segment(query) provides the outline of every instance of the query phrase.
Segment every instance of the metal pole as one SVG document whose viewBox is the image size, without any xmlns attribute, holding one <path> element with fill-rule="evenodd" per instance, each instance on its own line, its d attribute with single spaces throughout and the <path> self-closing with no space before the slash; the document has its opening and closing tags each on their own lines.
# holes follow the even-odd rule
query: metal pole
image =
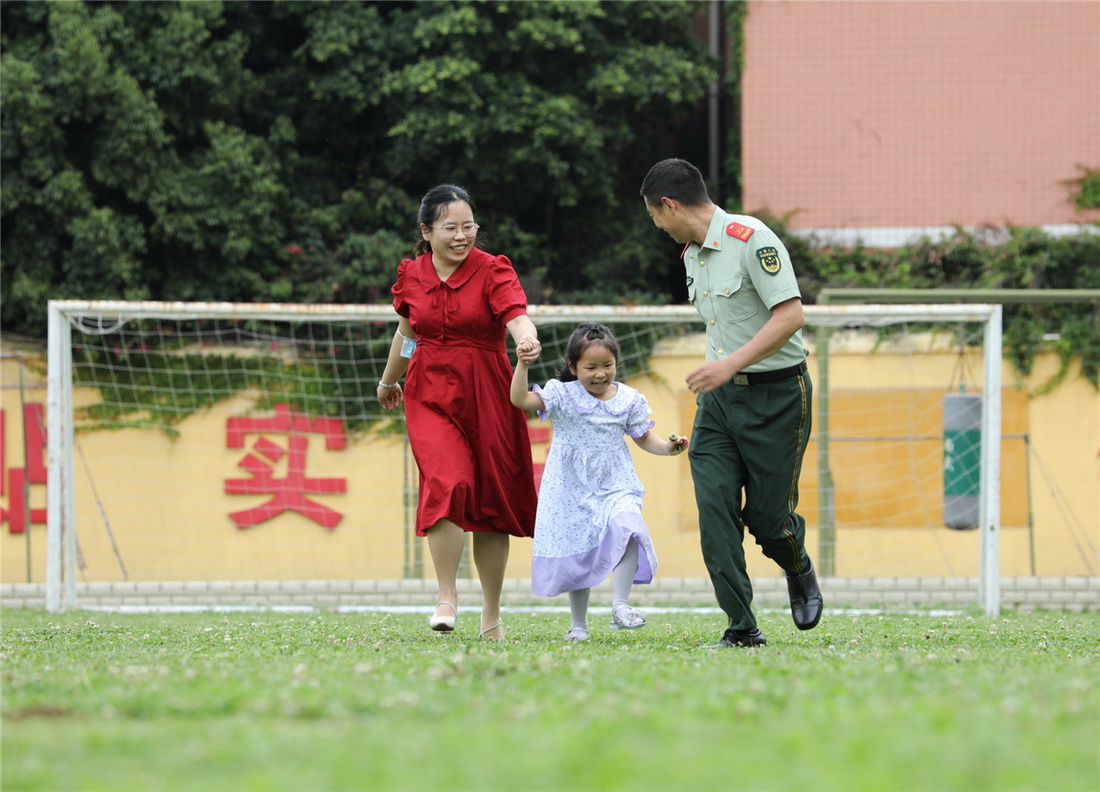
<svg viewBox="0 0 1100 792">
<path fill-rule="evenodd" d="M 416 515 L 418 496 L 418 485 L 413 483 L 418 480 L 418 469 L 412 456 L 407 434 L 405 431 L 403 439 L 403 506 L 405 559 L 404 578 L 411 579 L 423 577 L 421 550 L 421 543 L 416 534 Z"/>
<path fill-rule="evenodd" d="M 982 405 L 983 415 L 981 441 L 980 505 L 979 522 L 981 532 L 980 579 L 980 600 L 987 616 L 994 617 L 1000 614 L 1000 522 L 999 505 L 1000 469 L 1002 330 L 1002 307 L 996 304 L 986 324 L 985 348 L 994 352 L 985 354 Z"/>
<path fill-rule="evenodd" d="M 57 485 L 61 491 L 64 546 L 62 555 L 64 563 L 63 572 L 62 607 L 66 609 L 77 607 L 76 582 L 76 573 L 79 550 L 76 535 L 77 528 L 74 491 L 74 463 L 73 454 L 75 430 L 73 416 L 72 391 L 72 336 L 67 317 L 62 317 L 62 331 L 57 349 L 60 354 L 61 420 L 56 430 L 47 426 L 50 437 L 56 432 L 63 435 L 60 447 L 60 464 Z"/>
<path fill-rule="evenodd" d="M 720 170 L 719 165 L 719 112 L 720 78 L 716 77 L 708 86 L 708 169 L 709 183 L 712 194 L 717 194 Z M 712 0 L 708 10 L 708 42 L 710 53 L 715 59 L 721 59 L 720 44 L 720 0 Z"/>
<path fill-rule="evenodd" d="M 835 489 L 831 474 L 829 415 L 830 404 L 829 393 L 830 389 L 829 352 L 832 331 L 830 327 L 823 326 L 819 329 L 815 350 L 818 360 L 817 381 L 815 385 L 818 395 L 818 406 L 816 419 L 818 444 L 818 511 L 819 533 L 817 568 L 822 576 L 836 576 Z M 823 293 L 819 299 L 819 305 L 829 305 L 829 297 Z"/>
<path fill-rule="evenodd" d="M 835 489 L 831 474 L 830 451 L 830 397 L 829 346 L 832 332 L 831 328 L 821 327 L 816 348 L 818 363 L 818 380 L 816 387 L 818 394 L 818 408 L 816 417 L 818 445 L 818 504 L 819 542 L 817 566 L 822 576 L 836 576 L 836 555 L 837 549 L 835 515 Z"/>
<path fill-rule="evenodd" d="M 964 303 L 1003 304 L 1100 302 L 1100 289 L 923 289 L 825 288 L 819 293 L 818 304 L 847 304 Z"/>
<path fill-rule="evenodd" d="M 27 432 L 23 353 L 18 350 L 17 357 L 19 372 L 20 419 L 22 423 L 22 439 L 24 464 L 23 487 L 24 524 L 26 554 L 25 558 L 27 583 L 33 582 L 32 573 L 32 542 L 30 498 L 29 451 Z"/>
<path fill-rule="evenodd" d="M 1023 438 L 1025 446 L 1025 462 L 1024 466 L 1025 472 L 1027 507 L 1027 519 L 1029 543 L 1030 567 L 1030 573 L 1033 578 L 1037 575 L 1036 567 L 1034 524 L 1032 506 L 1032 489 L 1030 469 L 1031 461 L 1030 434 L 1024 434 Z"/>
<path fill-rule="evenodd" d="M 47 447 L 48 451 L 47 522 L 46 605 L 48 613 L 61 612 L 62 562 L 62 535 L 64 528 L 59 470 L 61 466 L 62 452 L 62 387 L 61 336 L 67 326 L 59 308 L 51 301 L 48 306 L 47 397 Z"/>
</svg>

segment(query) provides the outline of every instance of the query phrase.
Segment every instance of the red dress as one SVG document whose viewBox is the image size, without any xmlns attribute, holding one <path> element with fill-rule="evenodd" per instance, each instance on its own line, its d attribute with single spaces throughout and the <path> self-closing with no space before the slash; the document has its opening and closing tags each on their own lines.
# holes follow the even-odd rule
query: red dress
<svg viewBox="0 0 1100 792">
<path fill-rule="evenodd" d="M 509 259 L 473 248 L 461 265 L 444 282 L 437 276 L 430 253 L 400 263 L 392 301 L 398 314 L 409 319 L 418 341 L 406 375 L 404 391 L 408 438 L 421 475 L 416 530 L 421 537 L 437 521 L 445 517 L 467 531 L 494 532 L 524 537 L 533 537 L 536 507 L 532 459 L 526 416 L 510 402 L 511 365 L 506 346 L 505 323 L 527 312 L 527 299 Z"/>
</svg>

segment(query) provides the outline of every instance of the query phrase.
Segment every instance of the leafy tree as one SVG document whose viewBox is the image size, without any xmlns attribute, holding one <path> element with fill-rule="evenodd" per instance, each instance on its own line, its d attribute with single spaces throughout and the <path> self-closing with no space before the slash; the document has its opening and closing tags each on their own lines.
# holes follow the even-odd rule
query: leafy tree
<svg viewBox="0 0 1100 792">
<path fill-rule="evenodd" d="M 444 180 L 467 185 L 479 202 L 488 245 L 511 255 L 521 272 L 541 274 L 560 292 L 599 288 L 660 294 L 676 274 L 635 196 L 647 166 L 691 140 L 693 113 L 716 68 L 688 25 L 698 6 L 685 2 L 615 3 L 545 1 L 536 3 L 480 2 L 141 3 L 5 2 L 0 8 L 2 104 L 2 295 L 4 327 L 42 334 L 47 298 L 207 300 L 384 301 L 397 261 L 411 252 L 417 195 Z"/>
<path fill-rule="evenodd" d="M 309 14 L 308 36 L 296 53 L 309 69 L 311 94 L 317 101 L 346 108 L 353 121 L 326 130 L 334 147 L 351 152 L 359 180 L 368 175 L 417 195 L 442 180 L 470 187 L 480 206 L 485 233 L 481 241 L 511 256 L 521 271 L 542 273 L 558 291 L 613 284 L 617 289 L 652 287 L 651 278 L 668 270 L 668 248 L 653 249 L 655 237 L 636 195 L 648 165 L 677 147 L 679 138 L 689 134 L 692 115 L 716 69 L 688 25 L 698 7 L 690 3 L 584 3 L 551 0 L 535 3 L 483 2 L 340 4 Z M 408 214 L 401 227 L 413 228 Z"/>
<path fill-rule="evenodd" d="M 3 245 L 5 324 L 40 327 L 47 297 L 112 298 L 230 299 L 259 290 L 271 269 L 270 244 L 281 235 L 279 218 L 288 193 L 269 143 L 234 122 L 239 112 L 232 89 L 246 83 L 241 64 L 246 42 L 237 34 L 214 36 L 221 24 L 221 9 L 215 4 L 8 4 L 3 5 Z"/>
</svg>

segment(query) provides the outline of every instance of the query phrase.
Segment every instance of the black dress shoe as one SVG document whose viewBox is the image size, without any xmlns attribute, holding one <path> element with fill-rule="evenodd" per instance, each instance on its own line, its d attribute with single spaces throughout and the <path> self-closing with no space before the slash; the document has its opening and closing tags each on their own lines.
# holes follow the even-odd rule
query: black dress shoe
<svg viewBox="0 0 1100 792">
<path fill-rule="evenodd" d="M 793 619 L 796 626 L 801 630 L 808 630 L 814 628 L 819 622 L 823 609 L 823 600 L 811 561 L 807 572 L 797 575 L 786 575 Z"/>
<path fill-rule="evenodd" d="M 732 647 L 753 647 L 766 645 L 766 638 L 757 626 L 749 630 L 738 630 L 731 628 L 727 629 L 721 639 L 715 644 L 704 647 L 714 649 Z"/>
</svg>

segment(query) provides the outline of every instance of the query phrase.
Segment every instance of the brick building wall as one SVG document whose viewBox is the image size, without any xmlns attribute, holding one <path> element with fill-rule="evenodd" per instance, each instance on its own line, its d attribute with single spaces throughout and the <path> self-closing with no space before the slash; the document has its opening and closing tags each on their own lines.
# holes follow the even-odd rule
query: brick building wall
<svg viewBox="0 0 1100 792">
<path fill-rule="evenodd" d="M 1100 221 L 1100 210 L 1078 211 L 1072 203 L 1072 180 L 1082 175 L 1082 166 L 1100 170 L 1100 3 L 1035 0 L 882 3 L 762 1 L 749 3 L 745 32 L 742 118 L 743 208 L 789 216 L 792 229 L 889 246 L 900 244 L 922 231 L 950 230 L 952 226 L 1044 226 L 1056 233 L 1076 231 L 1080 223 Z"/>
</svg>

